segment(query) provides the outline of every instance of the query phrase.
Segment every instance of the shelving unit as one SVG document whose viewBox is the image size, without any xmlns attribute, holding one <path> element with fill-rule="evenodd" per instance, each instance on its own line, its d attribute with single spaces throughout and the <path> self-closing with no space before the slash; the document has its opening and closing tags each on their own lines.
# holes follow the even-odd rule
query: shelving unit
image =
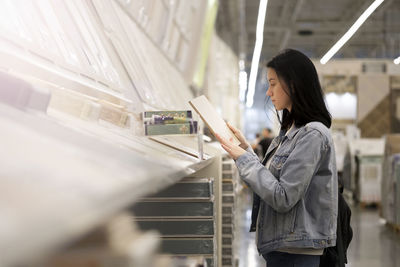
<svg viewBox="0 0 400 267">
<path fill-rule="evenodd" d="M 189 87 L 195 67 L 208 1 L 141 1 L 108 0 L 32 1 L 17 2 L 6 0 L 0 4 L 0 82 L 5 85 L 0 94 L 0 123 L 3 127 L 0 145 L 7 153 L 0 157 L 0 184 L 3 192 L 0 198 L 0 213 L 1 217 L 0 266 L 13 266 L 28 263 L 32 266 L 68 266 L 76 257 L 83 262 L 92 257 L 101 261 L 116 260 L 144 267 L 152 266 L 145 258 L 166 258 L 155 254 L 157 246 L 169 254 L 180 254 L 172 248 L 187 248 L 185 255 L 204 256 L 215 266 L 222 266 L 223 238 L 222 191 L 222 150 L 203 143 L 204 159 L 198 159 L 199 136 L 169 136 L 161 143 L 144 136 L 140 113 L 146 110 L 189 109 L 187 101 L 194 97 Z M 157 204 L 206 205 L 211 213 L 205 217 L 191 216 L 168 218 L 162 226 L 158 224 L 157 218 L 137 215 L 133 205 L 155 205 L 156 201 L 167 187 L 185 186 L 193 182 L 201 184 L 206 179 L 213 189 L 205 199 L 175 196 Z M 122 233 L 109 233 L 109 227 L 128 229 L 127 240 L 135 246 L 149 247 L 149 251 L 139 257 L 129 250 L 124 250 L 121 257 L 119 249 L 129 247 L 115 242 Z M 170 232 L 185 223 L 190 226 L 201 225 L 208 231 L 199 236 L 190 232 Z M 78 258 L 90 243 L 94 247 L 86 257 Z M 153 232 L 153 227 L 161 230 L 161 237 Z M 4 83 L 3 78 L 18 81 L 14 83 Z M 156 266 L 171 266 L 161 260 Z M 200 243 L 201 247 L 188 247 L 187 242 L 193 245 Z M 126 223 L 128 215 L 131 224 Z"/>
<path fill-rule="evenodd" d="M 214 178 L 184 178 L 184 179 L 155 194 L 150 195 L 138 201 L 131 209 L 134 219 L 142 230 L 150 230 L 154 229 L 160 232 L 162 240 L 161 249 L 161 253 L 165 255 L 193 257 L 202 257 L 207 261 L 209 266 L 215 266 L 214 262 L 217 260 L 216 239 L 216 233 L 217 231 L 215 223 Z"/>
<path fill-rule="evenodd" d="M 235 217 L 235 211 L 237 207 L 237 188 L 239 180 L 239 176 L 234 161 L 230 158 L 224 155 L 222 163 L 222 208 L 223 220 L 222 229 L 230 229 L 228 234 L 223 232 L 222 237 L 222 266 L 236 266 L 235 249 L 234 245 L 236 228 L 235 222 L 238 220 Z"/>
<path fill-rule="evenodd" d="M 1 184 L 6 193 L 2 195 L 1 200 L 3 224 L 0 231 L 4 233 L 0 246 L 2 250 L 1 260 L 2 266 L 47 254 L 56 248 L 76 239 L 91 229 L 101 224 L 118 211 L 126 208 L 140 197 L 161 189 L 176 182 L 183 177 L 211 164 L 212 160 L 200 161 L 181 152 L 154 144 L 149 140 L 134 140 L 115 146 L 116 134 L 111 134 L 95 137 L 96 127 L 77 128 L 72 129 L 46 117 L 39 117 L 5 106 L 0 106 L 0 118 L 2 125 L 7 125 L 2 134 L 2 146 L 9 155 L 1 158 Z"/>
</svg>

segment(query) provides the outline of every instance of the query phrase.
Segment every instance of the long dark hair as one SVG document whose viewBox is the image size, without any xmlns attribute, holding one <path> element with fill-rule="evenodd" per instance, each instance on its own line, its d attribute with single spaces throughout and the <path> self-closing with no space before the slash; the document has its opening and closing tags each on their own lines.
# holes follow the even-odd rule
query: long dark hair
<svg viewBox="0 0 400 267">
<path fill-rule="evenodd" d="M 298 127 L 305 125 L 309 122 L 316 121 L 323 123 L 326 127 L 330 128 L 331 124 L 331 116 L 325 105 L 323 94 L 315 67 L 311 60 L 304 54 L 296 50 L 290 49 L 286 49 L 281 52 L 270 60 L 267 64 L 267 67 L 275 70 L 280 81 L 287 85 L 282 87 L 289 96 L 292 102 L 291 113 L 286 109 L 283 110 L 282 118 L 278 118 L 283 129 L 288 129 L 293 122 Z"/>
</svg>

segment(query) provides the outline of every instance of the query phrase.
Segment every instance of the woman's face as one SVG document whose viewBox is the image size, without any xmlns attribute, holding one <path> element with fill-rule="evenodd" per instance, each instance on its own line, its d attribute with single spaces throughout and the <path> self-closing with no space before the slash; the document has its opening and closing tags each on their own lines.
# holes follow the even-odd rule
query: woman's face
<svg viewBox="0 0 400 267">
<path fill-rule="evenodd" d="M 269 83 L 269 87 L 266 93 L 267 96 L 269 96 L 277 111 L 278 110 L 282 110 L 286 108 L 289 111 L 291 111 L 292 104 L 291 100 L 289 96 L 284 89 L 284 87 L 287 91 L 287 88 L 285 84 L 279 80 L 277 75 L 274 69 L 272 68 L 268 68 L 267 71 L 267 78 Z"/>
</svg>

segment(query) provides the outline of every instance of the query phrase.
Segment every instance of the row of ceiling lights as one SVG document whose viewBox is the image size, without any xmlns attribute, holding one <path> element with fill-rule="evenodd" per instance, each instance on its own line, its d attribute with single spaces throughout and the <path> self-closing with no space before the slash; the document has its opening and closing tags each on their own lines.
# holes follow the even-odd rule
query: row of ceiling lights
<svg viewBox="0 0 400 267">
<path fill-rule="evenodd" d="M 253 104 L 253 100 L 255 91 L 255 86 L 258 68 L 262 45 L 263 39 L 264 23 L 268 0 L 260 0 L 259 10 L 258 15 L 256 33 L 256 40 L 253 55 L 248 86 L 246 106 L 250 108 Z M 382 4 L 384 0 L 375 0 L 361 15 L 353 25 L 349 29 L 335 44 L 320 60 L 321 64 L 326 64 L 337 52 L 353 35 L 373 12 Z M 400 57 L 394 59 L 394 64 L 400 64 Z"/>
</svg>

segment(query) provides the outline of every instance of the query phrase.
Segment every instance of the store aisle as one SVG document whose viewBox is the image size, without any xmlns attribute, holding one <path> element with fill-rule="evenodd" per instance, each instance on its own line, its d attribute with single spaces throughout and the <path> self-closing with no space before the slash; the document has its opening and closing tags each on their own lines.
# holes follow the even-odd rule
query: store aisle
<svg viewBox="0 0 400 267">
<path fill-rule="evenodd" d="M 251 213 L 252 197 L 251 193 L 249 189 L 244 188 L 239 195 L 237 203 L 235 218 L 237 221 L 236 223 L 237 227 L 236 231 L 235 236 L 238 242 L 235 242 L 237 254 L 236 259 L 238 259 L 239 267 L 265 267 L 265 261 L 262 257 L 258 255 L 255 242 L 255 232 L 250 233 L 249 231 L 251 220 Z"/>
<path fill-rule="evenodd" d="M 351 223 L 353 228 L 354 236 L 349 248 L 348 255 L 349 264 L 346 266 L 351 267 L 400 267 L 400 234 L 393 231 L 386 226 L 383 220 L 379 218 L 379 209 L 362 209 L 358 207 L 352 207 L 353 214 Z"/>
<path fill-rule="evenodd" d="M 383 220 L 379 218 L 379 209 L 362 209 L 358 207 L 352 207 L 353 214 L 351 223 L 354 231 L 354 236 L 349 248 L 348 255 L 349 263 L 346 267 L 400 267 L 400 233 L 396 233 L 390 229 L 384 224 Z M 236 211 L 237 224 L 236 234 L 238 242 L 236 242 L 237 248 L 237 258 L 239 262 L 239 267 L 265 267 L 265 262 L 262 257 L 258 255 L 255 244 L 255 234 L 248 232 L 251 214 L 251 193 L 246 189 L 244 189 L 238 199 Z"/>
</svg>

